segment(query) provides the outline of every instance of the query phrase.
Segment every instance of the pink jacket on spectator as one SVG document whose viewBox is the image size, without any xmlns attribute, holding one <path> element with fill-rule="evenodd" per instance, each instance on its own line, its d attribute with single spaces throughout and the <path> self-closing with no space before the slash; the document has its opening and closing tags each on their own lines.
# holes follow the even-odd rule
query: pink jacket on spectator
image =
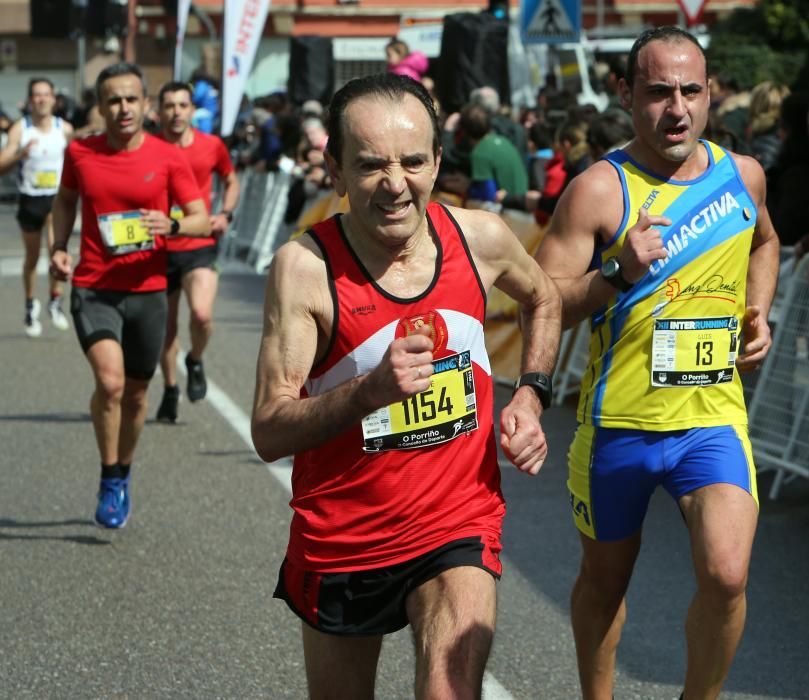
<svg viewBox="0 0 809 700">
<path fill-rule="evenodd" d="M 418 51 L 413 51 L 401 60 L 398 64 L 394 65 L 388 64 L 388 71 L 395 74 L 409 77 L 415 80 L 420 81 L 422 77 L 427 71 L 429 62 L 425 54 Z"/>
</svg>

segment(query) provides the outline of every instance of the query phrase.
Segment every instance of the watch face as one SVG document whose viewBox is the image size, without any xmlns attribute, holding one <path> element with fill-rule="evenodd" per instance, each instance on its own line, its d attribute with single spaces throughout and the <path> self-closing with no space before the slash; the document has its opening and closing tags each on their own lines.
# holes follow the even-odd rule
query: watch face
<svg viewBox="0 0 809 700">
<path fill-rule="evenodd" d="M 619 270 L 619 264 L 615 258 L 610 258 L 604 263 L 602 268 L 604 276 L 608 278 L 614 277 L 618 274 Z"/>
</svg>

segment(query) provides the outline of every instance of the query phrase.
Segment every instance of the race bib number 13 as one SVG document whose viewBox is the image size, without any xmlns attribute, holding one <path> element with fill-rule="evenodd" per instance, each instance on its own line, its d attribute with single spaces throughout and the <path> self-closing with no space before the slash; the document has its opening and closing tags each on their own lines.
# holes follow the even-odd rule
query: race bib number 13
<svg viewBox="0 0 809 700">
<path fill-rule="evenodd" d="M 362 422 L 364 450 L 368 452 L 423 447 L 446 442 L 477 428 L 476 401 L 470 351 L 467 351 L 433 361 L 433 371 L 430 388 L 401 401 L 378 410 L 366 417 Z"/>
<path fill-rule="evenodd" d="M 654 320 L 651 384 L 656 387 L 675 387 L 713 385 L 732 381 L 739 340 L 738 319 L 734 317 L 716 317 L 687 319 L 679 318 Z"/>
</svg>

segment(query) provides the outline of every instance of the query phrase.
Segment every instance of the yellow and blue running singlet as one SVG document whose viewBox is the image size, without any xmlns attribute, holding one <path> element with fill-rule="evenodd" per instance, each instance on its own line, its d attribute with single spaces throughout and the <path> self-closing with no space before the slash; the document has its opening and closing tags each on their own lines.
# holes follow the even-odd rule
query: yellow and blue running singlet
<svg viewBox="0 0 809 700">
<path fill-rule="evenodd" d="M 746 433 L 747 418 L 741 381 L 735 368 L 745 307 L 747 271 L 757 208 L 743 182 L 731 155 L 714 143 L 701 141 L 709 157 L 709 166 L 698 178 L 687 181 L 665 180 L 637 164 L 621 149 L 604 156 L 619 174 L 623 190 L 624 218 L 612 239 L 597 248 L 590 269 L 597 269 L 609 258 L 618 254 L 640 208 L 672 220 L 670 227 L 658 226 L 668 256 L 651 264 L 644 277 L 626 292 L 619 292 L 591 317 L 590 357 L 582 382 L 577 414 L 580 426 L 570 452 L 570 492 L 577 527 L 592 538 L 615 539 L 631 534 L 640 525 L 647 502 L 620 505 L 629 509 L 621 523 L 608 524 L 605 509 L 607 501 L 617 495 L 596 494 L 591 479 L 594 463 L 614 460 L 616 443 L 605 436 L 613 429 L 627 438 L 649 432 L 685 435 L 694 429 L 734 426 L 719 442 L 731 451 L 725 455 L 731 473 L 721 474 L 722 452 L 707 450 L 706 459 L 720 455 L 712 467 L 716 478 L 701 477 L 700 485 L 719 482 L 736 483 L 755 496 L 755 480 Z M 689 492 L 666 484 L 660 480 L 674 497 Z M 638 454 L 635 462 L 639 471 L 646 456 Z M 685 478 L 681 481 L 694 487 L 695 479 Z M 642 440 L 634 442 L 634 450 L 644 444 Z M 604 529 L 591 526 L 600 521 Z"/>
</svg>

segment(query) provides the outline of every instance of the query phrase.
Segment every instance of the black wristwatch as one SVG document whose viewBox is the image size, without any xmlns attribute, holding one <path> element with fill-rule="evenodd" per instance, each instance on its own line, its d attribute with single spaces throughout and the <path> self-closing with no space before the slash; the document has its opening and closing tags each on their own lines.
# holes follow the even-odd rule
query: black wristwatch
<svg viewBox="0 0 809 700">
<path fill-rule="evenodd" d="M 231 223 L 233 219 L 233 212 L 228 210 L 223 210 L 219 213 L 225 217 L 228 223 Z"/>
<path fill-rule="evenodd" d="M 171 219 L 170 232 L 170 236 L 175 236 L 179 234 L 180 228 L 180 221 L 177 219 Z"/>
<path fill-rule="evenodd" d="M 552 380 L 550 376 L 544 373 L 538 372 L 532 372 L 521 375 L 515 383 L 514 388 L 515 393 L 520 388 L 524 386 L 529 386 L 535 391 L 538 396 L 543 409 L 548 409 L 552 401 Z"/>
<path fill-rule="evenodd" d="M 614 256 L 607 259 L 601 267 L 601 273 L 605 280 L 621 292 L 629 291 L 633 287 L 633 283 L 627 282 L 622 274 L 620 263 L 617 257 Z"/>
</svg>

